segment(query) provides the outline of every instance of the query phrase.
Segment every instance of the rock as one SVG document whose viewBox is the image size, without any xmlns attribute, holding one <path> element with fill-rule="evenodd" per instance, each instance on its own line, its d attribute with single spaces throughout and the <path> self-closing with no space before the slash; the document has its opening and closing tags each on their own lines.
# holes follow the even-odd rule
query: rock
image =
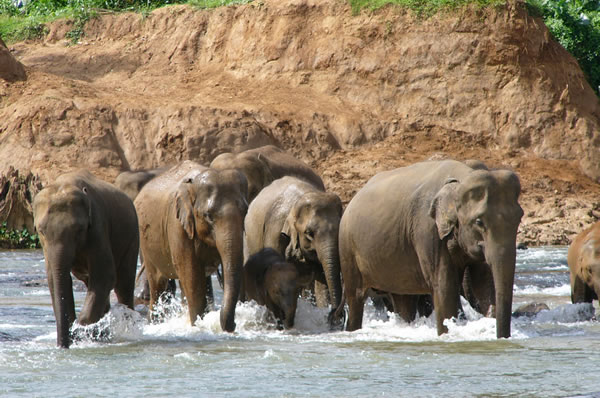
<svg viewBox="0 0 600 398">
<path fill-rule="evenodd" d="M 513 317 L 531 317 L 535 316 L 540 312 L 549 310 L 549 307 L 544 303 L 537 303 L 533 302 L 531 303 L 525 304 L 516 309 L 512 314 Z"/>
</svg>

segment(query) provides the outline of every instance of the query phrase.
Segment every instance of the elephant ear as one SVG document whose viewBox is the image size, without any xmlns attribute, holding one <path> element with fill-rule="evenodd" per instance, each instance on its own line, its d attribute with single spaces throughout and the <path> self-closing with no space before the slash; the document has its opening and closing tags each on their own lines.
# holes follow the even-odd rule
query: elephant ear
<svg viewBox="0 0 600 398">
<path fill-rule="evenodd" d="M 299 241 L 298 233 L 295 227 L 295 217 L 292 212 L 288 216 L 285 221 L 280 235 L 280 243 L 285 243 L 287 240 L 287 244 L 285 250 L 285 256 L 286 260 L 298 259 L 300 258 Z"/>
<path fill-rule="evenodd" d="M 259 153 L 257 157 L 257 159 L 260 163 L 262 167 L 261 173 L 263 185 L 265 187 L 275 180 L 271 168 L 267 159 Z"/>
<path fill-rule="evenodd" d="M 457 224 L 458 220 L 456 205 L 456 190 L 459 184 L 458 180 L 451 178 L 445 181 L 445 184 L 437 193 L 430 207 L 429 214 L 435 221 L 440 239 L 442 240 L 448 237 L 453 231 Z"/>
<path fill-rule="evenodd" d="M 175 202 L 177 219 L 179 220 L 189 239 L 193 239 L 195 226 L 194 222 L 193 205 L 190 189 L 192 181 L 192 178 L 186 178 L 182 183 L 176 193 Z"/>
</svg>

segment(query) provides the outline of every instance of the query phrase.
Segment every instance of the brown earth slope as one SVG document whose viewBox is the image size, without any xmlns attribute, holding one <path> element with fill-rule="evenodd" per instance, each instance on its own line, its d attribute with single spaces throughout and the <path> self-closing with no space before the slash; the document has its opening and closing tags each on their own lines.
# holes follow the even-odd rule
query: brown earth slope
<svg viewBox="0 0 600 398">
<path fill-rule="evenodd" d="M 574 59 L 552 39 L 542 21 L 528 16 L 521 4 L 508 4 L 503 10 L 467 11 L 421 20 L 394 7 L 353 16 L 343 0 L 266 0 L 245 5 L 200 11 L 184 6 L 166 7 L 145 16 L 137 14 L 104 15 L 87 23 L 84 36 L 77 45 L 69 45 L 64 34 L 72 28 L 68 22 L 52 23 L 49 35 L 42 41 L 13 44 L 11 53 L 26 66 L 27 81 L 0 84 L 0 173 L 12 166 L 37 173 L 46 181 L 67 170 L 84 166 L 110 181 L 122 170 L 147 168 L 190 158 L 207 163 L 219 153 L 275 143 L 309 162 L 323 175 L 327 185 L 346 201 L 376 172 L 427 158 L 480 158 L 492 166 L 509 166 L 522 176 L 524 217 L 519 239 L 531 244 L 567 244 L 573 234 L 597 219 L 600 167 L 599 159 L 600 106 Z"/>
</svg>

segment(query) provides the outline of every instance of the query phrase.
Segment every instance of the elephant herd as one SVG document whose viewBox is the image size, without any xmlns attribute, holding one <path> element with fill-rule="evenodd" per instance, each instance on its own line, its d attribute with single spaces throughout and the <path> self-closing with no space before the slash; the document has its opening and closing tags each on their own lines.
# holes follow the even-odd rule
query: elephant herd
<svg viewBox="0 0 600 398">
<path fill-rule="evenodd" d="M 169 280 L 178 278 L 192 324 L 207 311 L 207 277 L 222 267 L 224 297 L 219 316 L 222 330 L 233 333 L 236 326 L 234 317 L 237 300 L 253 300 L 269 308 L 281 327 L 293 328 L 298 296 L 305 289 L 313 289 L 317 305 L 331 305 L 328 321 L 333 329 L 341 325 L 346 304 L 348 309 L 347 331 L 361 328 L 365 299 L 381 297 L 388 307 L 407 320 L 434 308 L 439 335 L 447 331 L 443 321 L 461 314 L 461 293 L 480 313 L 496 315 L 497 337 L 509 337 L 516 252 L 516 234 L 523 212 L 519 204 L 520 184 L 517 175 L 507 170 L 490 170 L 480 162 L 427 161 L 374 175 L 344 208 L 339 196 L 326 190 L 322 180 L 309 166 L 273 145 L 234 154 L 221 154 L 207 167 L 190 160 L 156 170 L 122 173 L 112 185 L 84 170 L 61 175 L 34 198 L 34 222 L 42 243 L 57 328 L 57 345 L 67 348 L 71 344 L 70 328 L 75 320 L 71 273 L 86 284 L 88 291 L 77 322 L 84 325 L 97 322 L 110 308 L 109 295 L 113 288 L 119 302 L 133 308 L 138 252 L 149 287 L 149 315 L 154 322 L 160 320 L 155 311 L 158 300 L 169 291 Z"/>
</svg>

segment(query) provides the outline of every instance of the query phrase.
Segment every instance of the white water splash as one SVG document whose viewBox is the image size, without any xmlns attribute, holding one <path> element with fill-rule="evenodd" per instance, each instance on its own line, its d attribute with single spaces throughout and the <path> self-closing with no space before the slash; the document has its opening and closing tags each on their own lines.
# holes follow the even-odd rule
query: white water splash
<svg viewBox="0 0 600 398">
<path fill-rule="evenodd" d="M 594 306 L 590 303 L 579 303 L 575 304 L 567 304 L 559 306 L 553 309 L 542 311 L 537 314 L 534 319 L 535 322 L 544 323 L 550 323 L 550 322 L 566 324 L 567 323 L 571 323 L 586 322 L 591 320 L 594 318 L 595 312 Z"/>
<path fill-rule="evenodd" d="M 362 342 L 435 342 L 488 341 L 496 339 L 496 319 L 487 318 L 476 312 L 465 300 L 461 298 L 464 311 L 464 317 L 444 321 L 449 332 L 438 337 L 434 312 L 430 317 L 421 317 L 410 323 L 405 322 L 397 314 L 377 311 L 369 301 L 365 307 L 362 329 L 353 332 L 337 331 L 330 331 L 327 319 L 330 308 L 317 308 L 304 299 L 299 299 L 295 327 L 290 330 L 277 330 L 272 314 L 264 307 L 253 302 L 239 303 L 236 307 L 236 333 L 224 333 L 220 326 L 220 310 L 211 311 L 191 325 L 186 308 L 178 301 L 172 302 L 163 321 L 159 323 L 149 323 L 146 317 L 121 305 L 113 305 L 109 313 L 96 324 L 85 327 L 76 324 L 73 330 L 80 338 L 75 347 L 109 341 L 115 343 L 145 341 L 219 341 L 236 339 L 249 340 L 256 338 L 305 342 L 312 341 L 341 343 Z M 531 318 L 513 319 L 511 334 L 513 339 L 522 339 L 532 337 L 530 331 L 532 322 L 543 323 L 547 322 L 562 323 L 587 322 L 593 317 L 593 307 L 586 304 L 569 304 L 547 311 L 543 311 Z M 273 353 L 265 352 L 264 357 L 269 358 Z"/>
<path fill-rule="evenodd" d="M 564 285 L 552 287 L 542 287 L 531 285 L 520 287 L 514 286 L 514 295 L 525 296 L 536 296 L 540 295 L 553 296 L 570 296 L 571 292 L 570 284 L 564 284 Z"/>
</svg>

